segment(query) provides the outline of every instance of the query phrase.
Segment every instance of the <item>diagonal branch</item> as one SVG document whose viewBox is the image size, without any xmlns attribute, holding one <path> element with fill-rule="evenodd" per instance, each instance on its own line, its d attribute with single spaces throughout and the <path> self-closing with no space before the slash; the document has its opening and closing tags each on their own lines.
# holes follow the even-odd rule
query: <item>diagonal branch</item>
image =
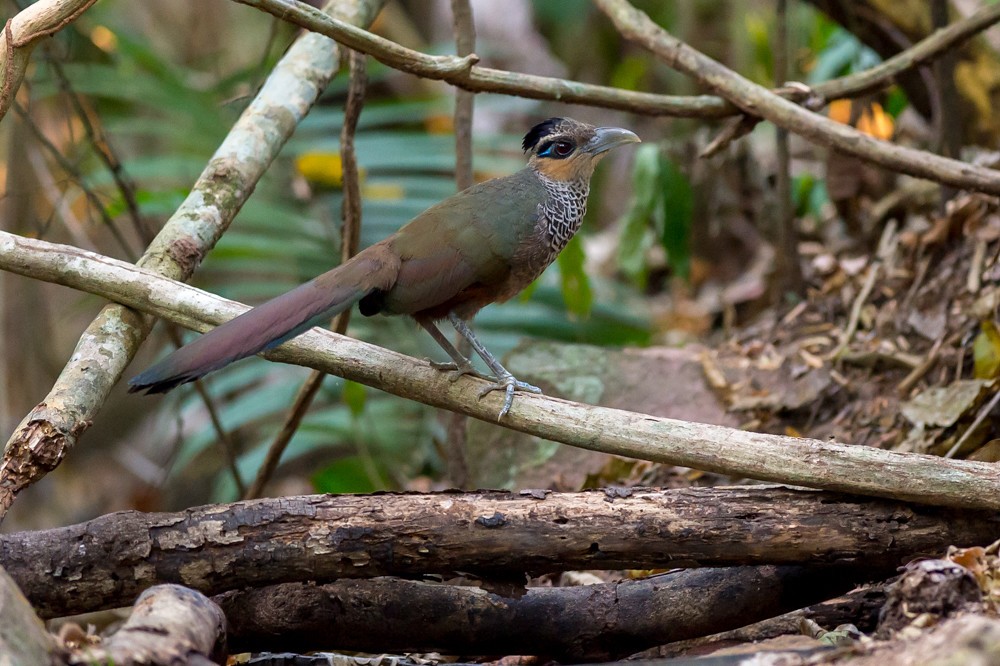
<svg viewBox="0 0 1000 666">
<path fill-rule="evenodd" d="M 1000 195 L 1000 172 L 879 140 L 848 126 L 807 110 L 748 80 L 669 34 L 626 0 L 595 0 L 596 4 L 610 19 L 623 36 L 641 46 L 670 66 L 720 94 L 748 114 L 762 117 L 778 126 L 812 141 L 896 171 L 962 188 Z"/>
<path fill-rule="evenodd" d="M 177 279 L 187 279 L 224 232 L 293 130 L 318 97 L 337 68 L 336 43 L 318 35 L 308 34 L 299 38 L 290 48 L 215 153 L 181 207 L 173 214 L 138 263 L 141 267 Z M 73 355 L 46 398 L 25 417 L 6 445 L 0 465 L 0 521 L 18 492 L 54 469 L 93 420 L 151 328 L 152 322 L 120 305 L 107 306 L 83 334 Z M 380 0 L 332 2 L 328 9 L 350 22 L 368 25 L 382 4 Z"/>
<path fill-rule="evenodd" d="M 503 425 L 538 437 L 596 451 L 756 479 L 936 505 L 997 510 L 1000 506 L 1000 470 L 993 464 L 964 460 L 947 460 L 931 456 L 792 437 L 748 432 L 720 426 L 693 423 L 533 395 L 519 395 Z M 245 306 L 168 279 L 149 270 L 84 250 L 0 232 L 0 269 L 81 289 L 167 319 L 202 332 L 249 309 Z M 502 397 L 477 398 L 481 380 L 466 377 L 454 383 L 424 362 L 344 336 L 315 329 L 263 355 L 271 360 L 304 365 L 425 404 L 458 412 L 493 423 Z"/>
</svg>

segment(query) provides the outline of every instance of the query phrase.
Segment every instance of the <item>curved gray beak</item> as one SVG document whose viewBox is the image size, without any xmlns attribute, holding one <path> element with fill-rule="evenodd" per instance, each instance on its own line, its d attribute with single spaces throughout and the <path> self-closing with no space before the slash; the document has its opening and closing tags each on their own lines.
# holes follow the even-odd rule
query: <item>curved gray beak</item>
<svg viewBox="0 0 1000 666">
<path fill-rule="evenodd" d="M 605 152 L 622 145 L 641 142 L 638 136 L 634 133 L 626 129 L 613 127 L 601 127 L 596 128 L 594 137 L 583 146 L 583 150 L 595 155 Z"/>
</svg>

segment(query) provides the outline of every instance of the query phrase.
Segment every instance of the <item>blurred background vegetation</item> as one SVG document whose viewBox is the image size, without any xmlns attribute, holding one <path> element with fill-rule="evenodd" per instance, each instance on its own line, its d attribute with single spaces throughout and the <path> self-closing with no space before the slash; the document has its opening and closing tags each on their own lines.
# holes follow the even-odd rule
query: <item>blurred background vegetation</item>
<svg viewBox="0 0 1000 666">
<path fill-rule="evenodd" d="M 24 110 L 3 123 L 0 153 L 7 230 L 133 259 L 180 202 L 228 129 L 298 31 L 254 9 L 221 0 L 103 0 L 37 51 L 19 100 Z M 503 355 L 527 338 L 612 346 L 677 345 L 718 335 L 768 305 L 775 167 L 773 128 L 766 124 L 710 161 L 696 159 L 719 125 L 691 120 L 639 118 L 615 112 L 483 94 L 475 101 L 474 166 L 477 180 L 510 173 L 524 165 L 518 144 L 526 128 L 552 114 L 632 128 L 645 140 L 637 151 L 618 151 L 599 168 L 583 233 L 552 268 L 518 300 L 485 309 L 475 321 L 488 347 Z M 161 399 L 127 396 L 120 389 L 68 461 L 15 504 L 5 530 L 64 524 L 120 508 L 166 509 L 237 498 L 235 485 L 200 396 L 186 388 Z M 338 256 L 341 193 L 338 142 L 347 80 L 342 74 L 331 84 L 194 279 L 197 286 L 246 303 L 258 303 L 328 269 Z M 428 408 L 330 377 L 286 453 L 270 494 L 446 488 L 446 424 Z M 380 240 L 427 207 L 454 192 L 453 88 L 393 71 L 369 59 L 369 89 L 357 139 L 364 202 L 362 244 Z M 661 93 L 698 94 L 693 84 L 625 43 L 587 0 L 475 2 L 478 53 L 487 66 Z M 13 276 L 1 275 L 3 386 L 0 390 L 0 430 L 7 433 L 44 396 L 86 324 L 102 305 L 100 299 Z M 774 86 L 774 2 L 766 1 L 679 0 L 635 3 L 673 34 L 763 85 Z M 252 479 L 308 370 L 253 359 L 212 377 L 206 385 L 238 453 L 239 474 Z M 878 54 L 806 2 L 794 2 L 790 16 L 790 80 L 820 82 L 879 62 Z M 372 30 L 422 52 L 454 53 L 449 1 L 391 1 Z M 794 145 L 794 207 L 802 230 L 820 237 L 839 219 L 826 189 L 824 155 Z M 435 345 L 409 319 L 353 317 L 350 335 L 408 354 L 437 357 Z M 172 348 L 160 325 L 131 368 L 137 371 Z M 893 119 L 908 109 L 907 96 L 896 87 L 879 100 L 878 113 Z M 119 178 L 134 186 L 135 211 L 99 152 L 107 148 L 122 162 Z"/>
</svg>

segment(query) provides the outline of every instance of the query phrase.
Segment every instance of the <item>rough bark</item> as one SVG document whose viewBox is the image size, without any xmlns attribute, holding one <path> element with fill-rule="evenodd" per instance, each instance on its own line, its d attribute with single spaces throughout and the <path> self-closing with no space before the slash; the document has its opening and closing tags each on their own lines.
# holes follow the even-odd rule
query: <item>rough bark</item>
<svg viewBox="0 0 1000 666">
<path fill-rule="evenodd" d="M 477 588 L 384 578 L 369 580 L 344 580 L 326 585 L 294 583 L 227 593 L 216 598 L 229 620 L 229 642 L 234 652 L 262 650 L 300 652 L 323 650 L 375 652 L 440 652 L 454 654 L 539 654 L 562 661 L 618 658 L 662 643 L 715 633 L 795 609 L 847 591 L 871 571 L 856 568 L 835 570 L 823 567 L 767 566 L 688 570 L 649 579 L 573 587 L 533 588 L 519 598 L 508 598 Z"/>
<path fill-rule="evenodd" d="M 176 664 L 195 666 L 207 666 L 226 663 L 226 645 L 225 616 L 214 602 L 198 592 L 176 585 L 161 585 L 146 590 L 137 600 L 131 614 L 122 627 L 102 644 L 78 649 L 72 653 L 66 663 L 83 665 L 100 664 L 113 664 L 117 666 L 172 666 Z"/>
<path fill-rule="evenodd" d="M 782 636 L 800 634 L 803 620 L 809 620 L 826 629 L 832 629 L 844 624 L 853 624 L 862 632 L 869 634 L 875 631 L 881 610 L 887 598 L 884 585 L 878 584 L 854 590 L 842 596 L 732 630 L 708 636 L 665 644 L 649 650 L 631 655 L 630 659 L 648 660 L 708 654 L 716 650 L 748 643 L 754 643 Z"/>
<path fill-rule="evenodd" d="M 964 546 L 991 543 L 1000 529 L 1000 517 L 993 513 L 963 512 L 774 487 L 655 490 L 644 489 L 557 494 L 496 492 L 292 497 L 201 507 L 180 513 L 152 514 L 121 512 L 73 526 L 51 530 L 0 535 L 0 561 L 43 616 L 65 615 L 128 604 L 144 588 L 160 582 L 176 582 L 212 595 L 241 587 L 300 581 L 462 571 L 510 579 L 524 574 L 583 569 L 658 568 L 693 565 L 718 566 L 753 564 L 864 564 L 871 567 L 895 566 L 919 554 L 939 554 L 951 543 Z"/>
<path fill-rule="evenodd" d="M 0 566 L 0 663 L 11 666 L 34 666 L 47 663 L 56 646 L 55 642 L 16 585 Z"/>
</svg>

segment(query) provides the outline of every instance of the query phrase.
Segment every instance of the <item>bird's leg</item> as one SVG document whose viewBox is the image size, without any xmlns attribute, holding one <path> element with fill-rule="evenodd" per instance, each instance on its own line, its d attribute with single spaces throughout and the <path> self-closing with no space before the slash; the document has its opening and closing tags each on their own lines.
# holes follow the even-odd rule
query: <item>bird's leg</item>
<svg viewBox="0 0 1000 666">
<path fill-rule="evenodd" d="M 446 336 L 442 334 L 432 321 L 418 316 L 416 320 L 453 360 L 453 363 L 441 363 L 428 359 L 429 364 L 435 369 L 452 373 L 450 378 L 452 382 L 464 375 L 470 375 L 489 380 L 494 378 L 484 375 L 475 369 L 471 361 L 459 352 Z"/>
<path fill-rule="evenodd" d="M 509 412 L 515 391 L 522 391 L 534 393 L 542 393 L 541 389 L 527 383 L 519 381 L 494 357 L 476 337 L 466 322 L 452 312 L 448 314 L 448 319 L 461 336 L 465 338 L 490 369 L 494 372 L 496 381 L 488 386 L 479 393 L 480 398 L 493 391 L 501 389 L 505 391 L 505 401 L 498 417 L 498 421 Z"/>
</svg>

